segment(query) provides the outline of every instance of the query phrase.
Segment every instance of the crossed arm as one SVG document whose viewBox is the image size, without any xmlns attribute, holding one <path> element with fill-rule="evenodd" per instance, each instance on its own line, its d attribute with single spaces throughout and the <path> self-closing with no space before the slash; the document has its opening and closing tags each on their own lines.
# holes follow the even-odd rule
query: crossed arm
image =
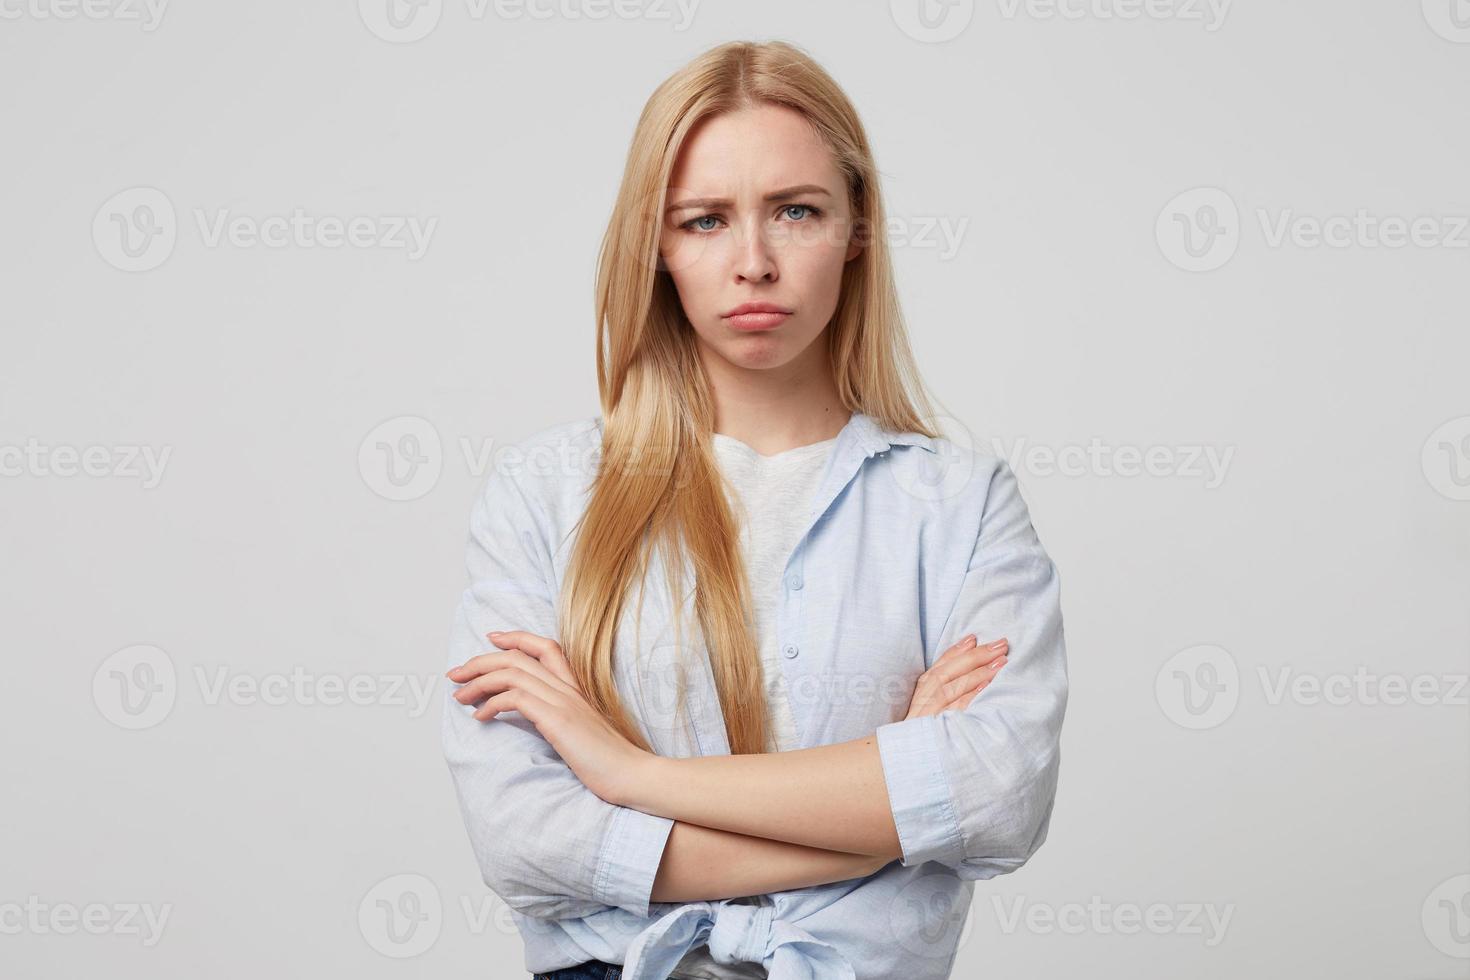
<svg viewBox="0 0 1470 980">
<path fill-rule="evenodd" d="M 676 820 L 653 886 L 653 902 L 693 901 L 767 893 L 866 876 L 902 855 L 874 736 L 853 741 L 781 753 L 677 758 L 650 756 L 645 770 L 629 781 L 632 791 L 620 804 Z"/>
<path fill-rule="evenodd" d="M 648 903 L 711 900 L 800 888 L 867 876 L 900 856 L 907 866 L 934 860 L 965 879 L 986 878 L 1018 869 L 1044 840 L 1056 786 L 1059 732 L 1066 699 L 1066 671 L 1056 569 L 1041 550 L 1010 472 L 1003 466 L 995 473 L 981 533 L 940 643 L 965 624 L 984 636 L 1011 636 L 1012 655 L 1006 681 L 964 710 L 893 722 L 852 741 L 774 754 L 680 758 L 616 756 L 632 766 L 609 794 L 606 779 L 590 778 L 562 738 L 553 752 L 536 717 L 537 698 L 488 724 L 458 703 L 445 714 L 445 747 L 484 878 L 514 909 L 550 918 L 585 915 L 611 905 L 646 915 Z M 462 604 L 451 663 L 463 664 L 492 625 L 550 636 L 555 627 L 549 591 L 537 573 L 547 557 L 523 529 L 528 515 L 508 489 L 493 483 L 474 513 L 468 564 L 472 583 Z"/>
<path fill-rule="evenodd" d="M 807 887 L 869 875 L 903 855 L 875 734 L 838 744 L 767 754 L 666 757 L 636 748 L 611 729 L 583 699 L 561 646 L 550 638 L 521 631 L 489 634 L 491 642 L 509 649 L 475 657 L 447 674 L 462 685 L 452 696 L 463 704 L 480 704 L 472 723 L 503 726 L 502 712 L 517 711 L 554 744 L 564 763 L 605 803 L 669 821 L 668 838 L 658 855 L 650 902 L 711 900 Z M 966 667 L 982 658 L 994 664 L 972 671 L 989 681 L 1005 656 L 977 649 L 969 637 L 922 678 L 911 711 L 938 711 L 945 703 L 962 703 L 977 694 Z"/>
<path fill-rule="evenodd" d="M 463 684 L 452 696 L 461 703 L 482 703 L 473 718 L 494 725 L 503 711 L 518 711 L 555 745 L 563 760 L 602 801 L 671 822 L 651 888 L 652 901 L 706 900 L 806 887 L 871 874 L 904 854 L 876 734 L 840 743 L 778 753 L 667 757 L 637 749 L 612 730 L 583 698 L 563 649 L 554 639 L 522 631 L 487 633 L 492 644 L 508 649 L 478 656 L 447 672 L 450 679 Z M 918 679 L 907 717 L 914 719 L 968 706 L 1006 664 L 1007 639 L 981 647 L 972 633 L 951 647 Z"/>
<path fill-rule="evenodd" d="M 856 740 L 779 753 L 671 758 L 651 755 L 625 798 L 612 801 L 650 813 L 717 829 L 801 845 L 893 860 L 902 854 L 874 735 Z"/>
<path fill-rule="evenodd" d="M 682 902 L 709 901 L 811 887 L 871 875 L 889 862 L 882 858 L 789 843 L 712 828 L 676 820 L 668 838 L 649 898 L 653 902 Z"/>
</svg>

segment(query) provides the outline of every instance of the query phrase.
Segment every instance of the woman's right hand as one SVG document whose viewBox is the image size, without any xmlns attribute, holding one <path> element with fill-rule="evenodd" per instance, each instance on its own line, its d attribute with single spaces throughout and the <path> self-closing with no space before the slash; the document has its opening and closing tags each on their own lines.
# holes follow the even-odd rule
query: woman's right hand
<svg viewBox="0 0 1470 980">
<path fill-rule="evenodd" d="M 905 719 L 936 714 L 949 709 L 964 709 L 993 679 L 998 671 L 1007 661 L 1008 641 L 1004 638 L 984 646 L 978 645 L 973 633 L 947 650 L 919 678 Z"/>
</svg>

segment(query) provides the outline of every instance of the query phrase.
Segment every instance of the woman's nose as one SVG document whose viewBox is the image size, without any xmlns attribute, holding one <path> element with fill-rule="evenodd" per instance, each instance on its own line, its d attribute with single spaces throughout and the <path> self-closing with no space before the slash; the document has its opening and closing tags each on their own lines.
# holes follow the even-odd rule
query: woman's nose
<svg viewBox="0 0 1470 980">
<path fill-rule="evenodd" d="M 771 245 L 759 231 L 745 230 L 738 238 L 736 265 L 736 273 L 741 279 L 749 281 L 774 280 L 777 274 L 774 252 Z"/>
</svg>

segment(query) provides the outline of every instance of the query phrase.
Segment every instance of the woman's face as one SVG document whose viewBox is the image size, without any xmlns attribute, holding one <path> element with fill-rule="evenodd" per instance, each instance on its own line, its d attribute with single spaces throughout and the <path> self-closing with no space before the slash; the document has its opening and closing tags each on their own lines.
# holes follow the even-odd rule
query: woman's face
<svg viewBox="0 0 1470 980">
<path fill-rule="evenodd" d="M 659 251 L 706 357 L 712 353 L 740 369 L 782 368 L 810 350 L 835 313 L 844 265 L 862 250 L 851 234 L 851 216 L 844 182 L 831 152 L 800 113 L 782 106 L 765 105 L 706 118 L 692 131 L 682 147 L 670 179 Z M 746 304 L 769 304 L 787 315 L 731 315 Z"/>
</svg>

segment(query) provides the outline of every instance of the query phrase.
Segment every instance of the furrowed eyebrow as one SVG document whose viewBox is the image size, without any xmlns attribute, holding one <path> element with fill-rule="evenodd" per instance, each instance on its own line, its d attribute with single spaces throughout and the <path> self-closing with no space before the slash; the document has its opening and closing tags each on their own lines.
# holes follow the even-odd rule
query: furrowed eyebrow
<svg viewBox="0 0 1470 980">
<path fill-rule="evenodd" d="M 765 195 L 763 201 L 773 203 L 788 200 L 805 195 L 818 195 L 833 196 L 826 188 L 813 184 L 805 184 L 785 188 Z M 666 207 L 666 214 L 682 210 L 728 208 L 733 207 L 733 202 L 723 198 L 693 198 L 676 202 Z"/>
</svg>

